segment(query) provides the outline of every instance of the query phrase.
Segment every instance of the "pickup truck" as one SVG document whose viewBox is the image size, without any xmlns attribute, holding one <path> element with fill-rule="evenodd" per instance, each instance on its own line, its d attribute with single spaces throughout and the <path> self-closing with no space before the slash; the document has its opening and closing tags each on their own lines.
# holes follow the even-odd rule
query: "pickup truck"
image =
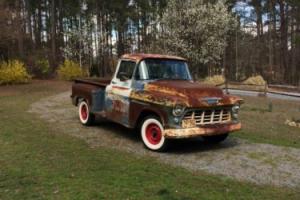
<svg viewBox="0 0 300 200">
<path fill-rule="evenodd" d="M 79 79 L 75 80 L 72 86 L 72 103 L 80 109 L 78 109 L 80 122 L 84 125 L 92 125 L 96 115 L 132 129 L 137 128 L 141 136 L 142 141 L 147 148 L 154 151 L 161 151 L 165 150 L 170 139 L 177 139 L 201 136 L 205 140 L 209 142 L 217 143 L 226 139 L 229 133 L 241 129 L 241 124 L 238 119 L 238 115 L 240 106 L 243 102 L 241 98 L 224 94 L 222 90 L 218 88 L 201 84 L 193 80 L 188 68 L 187 60 L 180 57 L 174 56 L 151 54 L 125 54 L 120 59 L 116 68 L 116 71 L 111 80 L 103 79 Z"/>
</svg>

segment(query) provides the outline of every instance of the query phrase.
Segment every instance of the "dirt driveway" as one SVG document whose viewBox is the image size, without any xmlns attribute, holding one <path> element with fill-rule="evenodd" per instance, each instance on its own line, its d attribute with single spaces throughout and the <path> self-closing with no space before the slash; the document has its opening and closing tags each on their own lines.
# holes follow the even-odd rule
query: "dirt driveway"
<svg viewBox="0 0 300 200">
<path fill-rule="evenodd" d="M 85 127 L 80 124 L 77 114 L 77 108 L 71 105 L 70 93 L 66 92 L 54 96 L 45 98 L 32 104 L 29 112 L 37 114 L 41 118 L 52 124 L 53 129 L 80 138 L 84 140 L 93 148 L 100 146 L 116 149 L 136 154 L 138 156 L 148 156 L 158 160 L 158 161 L 177 166 L 183 167 L 189 170 L 194 171 L 202 170 L 214 174 L 219 174 L 240 180 L 252 182 L 258 184 L 271 184 L 279 186 L 300 187 L 300 149 L 276 146 L 267 144 L 262 144 L 250 143 L 244 140 L 234 138 L 230 138 L 221 144 L 217 145 L 209 145 L 204 143 L 201 139 L 183 140 L 173 142 L 171 149 L 168 153 L 159 153 L 151 152 L 145 149 L 137 134 L 132 131 L 115 124 L 98 120 L 97 125 L 92 127 Z"/>
</svg>

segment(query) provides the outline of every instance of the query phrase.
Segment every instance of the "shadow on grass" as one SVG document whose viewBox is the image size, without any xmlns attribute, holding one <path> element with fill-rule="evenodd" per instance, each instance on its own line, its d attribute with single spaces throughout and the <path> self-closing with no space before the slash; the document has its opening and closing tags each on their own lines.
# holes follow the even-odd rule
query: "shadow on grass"
<svg viewBox="0 0 300 200">
<path fill-rule="evenodd" d="M 212 144 L 205 141 L 200 137 L 195 137 L 197 138 L 192 138 L 176 140 L 171 140 L 170 143 L 170 147 L 168 150 L 169 153 L 180 154 L 184 154 L 200 152 L 213 151 L 220 151 L 234 147 L 240 145 L 240 144 L 237 139 L 229 137 L 224 141 L 218 144 Z"/>
<path fill-rule="evenodd" d="M 229 136 L 226 140 L 218 144 L 213 144 L 206 142 L 200 137 L 191 138 L 183 139 L 175 139 L 169 140 L 169 146 L 166 153 L 179 154 L 183 154 L 199 152 L 212 151 L 225 150 L 223 149 L 231 148 L 240 144 L 237 139 Z M 110 134 L 111 134 L 111 137 L 117 137 L 126 140 L 131 143 L 142 143 L 140 135 L 138 131 L 134 129 L 129 129 L 123 126 L 113 122 L 98 118 L 97 117 L 94 127 L 100 129 L 104 130 Z M 140 147 L 145 148 L 141 145 L 134 147 L 139 149 Z"/>
<path fill-rule="evenodd" d="M 140 138 L 138 132 L 134 129 L 130 129 L 123 126 L 117 123 L 100 118 L 97 117 L 94 127 L 96 127 L 100 129 L 102 129 L 111 133 L 113 138 L 114 134 L 115 135 L 131 141 L 132 142 L 139 142 L 140 140 Z"/>
</svg>

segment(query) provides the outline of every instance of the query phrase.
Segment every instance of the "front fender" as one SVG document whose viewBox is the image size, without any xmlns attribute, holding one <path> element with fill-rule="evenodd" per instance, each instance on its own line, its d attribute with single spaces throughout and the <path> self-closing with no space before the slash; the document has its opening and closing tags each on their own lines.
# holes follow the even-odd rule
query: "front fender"
<svg viewBox="0 0 300 200">
<path fill-rule="evenodd" d="M 153 114 L 158 116 L 160 118 L 163 125 L 164 126 L 168 124 L 169 118 L 169 112 L 170 108 L 162 105 L 145 102 L 133 99 L 132 99 L 130 104 L 129 115 L 130 123 L 130 127 L 134 128 L 135 127 L 138 125 L 139 120 L 140 120 L 148 115 L 149 115 Z"/>
</svg>

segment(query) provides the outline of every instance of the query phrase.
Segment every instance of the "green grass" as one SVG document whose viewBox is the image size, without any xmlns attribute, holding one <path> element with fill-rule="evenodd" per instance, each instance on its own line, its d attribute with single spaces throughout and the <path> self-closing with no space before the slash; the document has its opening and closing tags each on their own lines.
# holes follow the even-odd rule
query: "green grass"
<svg viewBox="0 0 300 200">
<path fill-rule="evenodd" d="M 285 121 L 294 119 L 295 120 L 300 119 L 300 102 L 294 101 L 287 101 L 272 99 L 261 97 L 243 97 L 245 100 L 245 104 L 241 106 L 240 117 L 243 127 L 242 131 L 232 134 L 232 136 L 236 136 L 242 138 L 247 139 L 254 142 L 263 143 L 267 143 L 276 145 L 293 147 L 300 148 L 300 128 L 296 127 L 292 127 L 285 124 Z"/>
<path fill-rule="evenodd" d="M 62 82 L 48 84 L 44 83 L 4 87 L 0 88 L 0 199 L 102 199 L 169 199 L 173 200 L 186 199 L 299 199 L 299 190 L 269 186 L 258 186 L 253 184 L 237 181 L 221 176 L 216 176 L 203 173 L 192 173 L 186 170 L 159 163 L 151 158 L 143 158 L 134 156 L 130 154 L 109 149 L 101 148 L 92 149 L 83 141 L 66 135 L 62 133 L 53 132 L 50 126 L 26 111 L 31 103 L 43 97 L 65 90 L 70 85 Z"/>
</svg>

